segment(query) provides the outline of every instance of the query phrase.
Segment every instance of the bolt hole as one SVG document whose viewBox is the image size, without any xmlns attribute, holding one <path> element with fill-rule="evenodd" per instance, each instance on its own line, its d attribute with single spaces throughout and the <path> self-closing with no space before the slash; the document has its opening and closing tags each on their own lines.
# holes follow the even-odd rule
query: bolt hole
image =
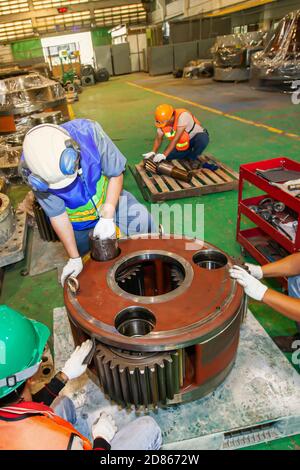
<svg viewBox="0 0 300 470">
<path fill-rule="evenodd" d="M 45 367 L 42 372 L 44 376 L 45 375 L 49 375 L 51 371 L 52 370 L 48 367 Z"/>
<path fill-rule="evenodd" d="M 214 250 L 203 250 L 198 252 L 193 256 L 193 260 L 195 264 L 196 264 L 200 267 L 209 270 L 213 270 L 222 268 L 226 266 L 228 262 L 228 260 L 226 256 L 222 253 L 218 251 Z"/>
<path fill-rule="evenodd" d="M 139 337 L 144 336 L 150 333 L 153 329 L 156 323 L 155 317 L 151 311 L 145 308 L 141 307 L 128 307 L 117 314 L 115 321 L 115 326 L 118 332 L 124 336 L 133 337 Z"/>
</svg>

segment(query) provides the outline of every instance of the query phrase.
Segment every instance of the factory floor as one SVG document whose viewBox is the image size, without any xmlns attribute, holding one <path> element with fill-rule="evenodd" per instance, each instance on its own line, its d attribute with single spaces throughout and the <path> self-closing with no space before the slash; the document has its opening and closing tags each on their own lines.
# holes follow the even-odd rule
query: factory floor
<svg viewBox="0 0 300 470">
<path fill-rule="evenodd" d="M 216 157 L 237 171 L 242 163 L 284 156 L 300 161 L 300 105 L 292 105 L 291 96 L 252 90 L 248 84 L 216 83 L 209 80 L 188 80 L 174 79 L 171 75 L 159 77 L 150 77 L 146 74 L 133 74 L 114 78 L 107 82 L 84 89 L 78 102 L 73 105 L 75 117 L 93 119 L 99 121 L 111 138 L 124 154 L 130 164 L 137 163 L 141 158 L 142 153 L 150 151 L 155 133 L 153 114 L 155 107 L 162 102 L 167 102 L 177 107 L 185 107 L 192 111 L 209 131 L 211 139 L 208 151 Z M 57 282 L 57 274 L 53 271 L 33 277 L 21 275 L 21 271 L 28 268 L 28 258 L 21 262 L 6 268 L 1 297 L 1 301 L 31 317 L 42 321 L 52 328 L 52 309 L 63 305 L 62 291 Z M 177 200 L 168 204 L 201 203 L 205 205 L 205 239 L 236 257 L 241 256 L 239 246 L 235 240 L 235 233 L 237 209 L 237 192 L 232 192 L 213 194 L 198 198 Z M 271 337 L 279 335 L 290 335 L 296 332 L 295 324 L 262 304 L 251 302 L 250 309 Z M 300 449 L 300 435 L 252 447 L 258 449 Z M 131 173 L 127 170 L 125 178 L 125 188 L 130 191 L 142 202 L 149 206 L 144 200 Z M 25 187 L 10 187 L 9 195 L 14 203 L 20 202 L 27 191 Z M 176 226 L 171 228 L 176 232 Z"/>
</svg>

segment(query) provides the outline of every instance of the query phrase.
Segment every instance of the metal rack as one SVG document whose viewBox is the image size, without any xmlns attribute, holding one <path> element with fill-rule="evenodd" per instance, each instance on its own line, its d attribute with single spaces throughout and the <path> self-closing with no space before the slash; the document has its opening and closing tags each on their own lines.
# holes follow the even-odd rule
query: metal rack
<svg viewBox="0 0 300 470">
<path fill-rule="evenodd" d="M 259 240 L 274 241 L 284 249 L 287 255 L 296 252 L 300 250 L 300 199 L 289 193 L 277 187 L 272 185 L 262 177 L 256 174 L 256 170 L 265 170 L 277 168 L 281 166 L 288 170 L 300 171 L 300 163 L 284 157 L 241 165 L 240 170 L 238 205 L 237 232 L 236 235 L 237 240 L 248 253 L 262 265 L 271 262 L 262 252 L 258 250 L 255 241 Z M 298 228 L 296 233 L 295 240 L 290 240 L 285 234 L 281 232 L 270 223 L 252 210 L 251 206 L 260 202 L 264 197 L 269 197 L 277 201 L 284 203 L 286 207 L 297 214 Z M 244 182 L 249 182 L 259 190 L 265 194 L 254 197 L 243 199 Z M 241 221 L 243 215 L 255 224 L 255 228 L 249 228 L 241 230 Z"/>
</svg>

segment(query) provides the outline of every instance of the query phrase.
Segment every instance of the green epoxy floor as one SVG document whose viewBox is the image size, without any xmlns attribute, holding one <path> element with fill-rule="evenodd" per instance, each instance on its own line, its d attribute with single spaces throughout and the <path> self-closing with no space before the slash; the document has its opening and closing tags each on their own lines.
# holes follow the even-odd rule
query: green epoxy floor
<svg viewBox="0 0 300 470">
<path fill-rule="evenodd" d="M 73 107 L 76 117 L 93 119 L 99 121 L 111 138 L 124 154 L 130 164 L 137 163 L 141 158 L 141 154 L 150 150 L 155 133 L 153 114 L 155 107 L 162 102 L 168 102 L 177 107 L 188 107 L 210 132 L 211 140 L 208 151 L 237 171 L 242 163 L 278 157 L 283 155 L 300 161 L 300 141 L 292 138 L 239 122 L 217 114 L 171 99 L 128 85 L 129 82 L 220 110 L 231 115 L 262 123 L 300 136 L 300 107 L 292 104 L 290 96 L 263 92 L 252 90 L 248 84 L 219 84 L 206 80 L 201 81 L 177 80 L 170 76 L 150 77 L 146 74 L 133 74 L 129 76 L 115 77 L 108 82 L 84 89 L 79 101 Z M 27 268 L 27 259 L 21 262 L 6 268 L 1 298 L 1 302 L 44 322 L 52 328 L 52 308 L 63 305 L 62 291 L 57 282 L 57 276 L 55 271 L 34 277 L 22 276 L 21 271 Z M 218 246 L 233 256 L 240 257 L 240 249 L 235 240 L 235 233 L 237 209 L 237 192 L 231 192 L 208 195 L 201 198 L 191 198 L 172 202 L 168 204 L 204 204 L 205 212 L 205 239 Z M 256 302 L 251 302 L 251 309 L 256 317 L 271 336 L 292 334 L 296 332 L 295 324 L 272 310 Z M 300 436 L 297 436 L 254 447 L 258 449 L 300 449 Z M 125 177 L 125 188 L 130 191 L 142 202 L 149 206 L 143 199 L 132 175 L 128 170 Z M 20 202 L 26 192 L 26 187 L 11 187 L 9 193 L 14 203 Z M 256 194 L 252 187 L 245 190 L 250 194 Z M 171 229 L 176 231 L 176 226 Z"/>
</svg>

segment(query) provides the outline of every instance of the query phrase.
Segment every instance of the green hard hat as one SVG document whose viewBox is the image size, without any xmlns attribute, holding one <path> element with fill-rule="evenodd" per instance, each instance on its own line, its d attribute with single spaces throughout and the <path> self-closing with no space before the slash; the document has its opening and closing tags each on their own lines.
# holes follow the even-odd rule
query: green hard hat
<svg viewBox="0 0 300 470">
<path fill-rule="evenodd" d="M 45 346 L 50 334 L 48 327 L 41 323 L 30 319 L 5 305 L 0 305 L 0 398 L 3 398 L 17 388 L 36 372 L 44 350 Z"/>
</svg>

